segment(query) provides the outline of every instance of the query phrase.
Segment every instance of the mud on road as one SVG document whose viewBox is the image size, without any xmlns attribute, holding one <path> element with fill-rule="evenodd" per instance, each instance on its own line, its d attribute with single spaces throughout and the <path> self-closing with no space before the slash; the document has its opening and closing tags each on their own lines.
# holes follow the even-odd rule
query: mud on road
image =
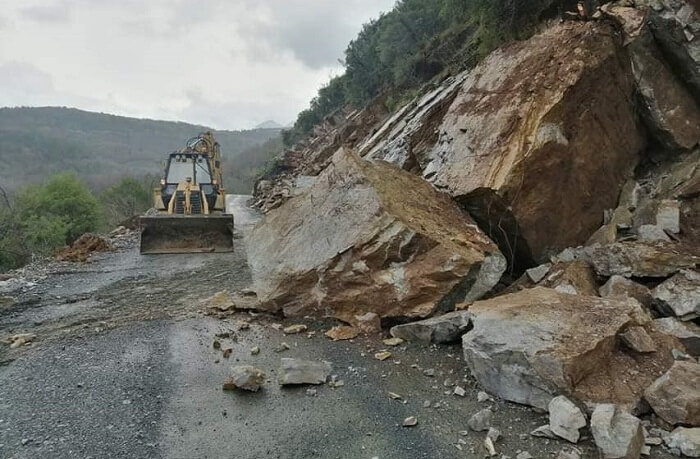
<svg viewBox="0 0 700 459">
<path fill-rule="evenodd" d="M 380 336 L 358 338 L 351 342 L 331 342 L 322 333 L 336 323 L 304 319 L 310 333 L 286 336 L 272 325 L 278 322 L 284 325 L 300 322 L 265 315 L 241 313 L 222 318 L 207 315 L 199 301 L 221 290 L 236 291 L 250 286 L 251 281 L 246 259 L 245 236 L 258 217 L 245 206 L 245 197 L 232 201 L 239 231 L 234 254 L 212 254 L 139 256 L 135 238 L 117 252 L 95 254 L 89 264 L 54 263 L 25 273 L 30 289 L 10 293 L 19 300 L 12 308 L 0 310 L 0 340 L 17 333 L 36 333 L 37 340 L 14 350 L 4 343 L 0 349 L 0 458 L 127 457 L 152 458 L 440 458 L 485 457 L 484 432 L 469 431 L 466 420 L 486 406 L 494 410 L 493 425 L 503 433 L 495 448 L 510 458 L 525 450 L 536 458 L 554 457 L 569 446 L 566 442 L 532 437 L 528 433 L 548 420 L 527 408 L 495 400 L 477 401 L 478 387 L 463 363 L 460 346 L 429 347 L 411 344 L 390 349 L 393 358 L 379 362 L 372 355 L 383 348 Z M 315 395 L 308 395 L 305 387 L 284 390 L 275 382 L 281 356 L 330 361 L 342 387 L 319 386 Z M 266 371 L 267 380 L 262 391 L 254 394 L 223 392 L 221 386 L 233 364 L 251 364 Z M 597 457 L 589 437 L 577 445 L 584 457 Z M 229 359 L 211 345 L 223 332 L 231 338 L 218 338 L 223 348 L 233 349 Z M 418 417 L 418 426 L 407 428 L 400 425 L 409 415 Z M 464 398 L 453 394 L 456 385 L 466 389 Z M 290 349 L 276 353 L 284 341 Z M 250 353 L 253 346 L 261 348 L 258 356 Z M 391 399 L 389 392 L 399 394 L 401 399 Z"/>
</svg>

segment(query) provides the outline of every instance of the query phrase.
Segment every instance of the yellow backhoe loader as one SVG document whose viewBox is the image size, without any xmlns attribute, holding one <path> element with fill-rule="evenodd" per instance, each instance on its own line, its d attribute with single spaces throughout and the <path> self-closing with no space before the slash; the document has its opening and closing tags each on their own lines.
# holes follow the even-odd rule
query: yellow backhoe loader
<svg viewBox="0 0 700 459">
<path fill-rule="evenodd" d="M 141 254 L 148 254 L 214 252 L 233 252 L 233 215 L 226 213 L 226 195 L 222 183 L 221 160 L 220 146 L 209 131 L 188 140 L 184 148 L 170 154 L 167 161 L 164 176 L 159 187 L 154 190 L 154 204 L 155 214 L 140 217 L 141 237 Z"/>
</svg>

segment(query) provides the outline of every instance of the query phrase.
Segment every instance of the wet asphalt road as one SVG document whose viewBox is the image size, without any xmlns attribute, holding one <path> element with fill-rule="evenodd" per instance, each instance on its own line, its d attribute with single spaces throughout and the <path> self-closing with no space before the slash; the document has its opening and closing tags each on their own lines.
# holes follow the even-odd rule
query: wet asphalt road
<svg viewBox="0 0 700 459">
<path fill-rule="evenodd" d="M 333 324 L 304 321 L 317 334 L 286 336 L 269 325 L 278 321 L 287 325 L 295 321 L 244 314 L 224 319 L 205 316 L 193 310 L 175 317 L 132 320 L 134 314 L 104 330 L 97 326 L 95 333 L 79 333 L 100 324 L 90 322 L 49 339 L 39 341 L 7 359 L 0 369 L 0 458 L 283 458 L 485 458 L 484 433 L 467 432 L 467 420 L 475 412 L 490 405 L 495 410 L 494 423 L 504 434 L 496 445 L 498 451 L 511 457 L 525 449 L 536 458 L 556 457 L 567 443 L 530 437 L 528 433 L 547 419 L 529 409 L 499 401 L 480 403 L 475 398 L 479 389 L 461 361 L 460 346 L 442 347 L 404 346 L 392 349 L 394 357 L 381 363 L 371 356 L 383 348 L 379 337 L 360 338 L 351 342 L 331 342 L 321 334 Z M 55 322 L 74 320 L 75 310 L 52 307 L 44 298 L 84 293 L 88 307 L 118 310 L 120 294 L 104 304 L 105 295 L 91 295 L 99 288 L 119 286 L 127 277 L 149 291 L 150 301 L 127 307 L 139 309 L 153 307 L 169 285 L 165 279 L 177 269 L 191 272 L 212 273 L 211 255 L 196 255 L 177 258 L 139 257 L 136 247 L 93 262 L 83 283 L 72 278 L 48 276 L 40 287 L 42 301 L 15 314 L 0 317 L 0 326 L 17 333 L 40 312 Z M 333 364 L 333 373 L 346 383 L 343 387 L 316 386 L 317 396 L 309 396 L 304 388 L 281 389 L 275 382 L 280 356 L 327 360 Z M 242 363 L 254 365 L 266 372 L 269 380 L 257 394 L 224 392 L 220 389 L 231 365 Z M 239 196 L 232 203 L 239 231 L 246 233 L 258 218 Z M 234 339 L 221 339 L 222 347 L 234 349 L 228 361 L 212 346 L 216 333 L 231 332 Z M 233 288 L 242 288 L 250 282 L 248 272 L 234 270 Z M 400 425 L 407 416 L 418 416 L 418 426 L 406 429 Z M 586 457 L 595 457 L 590 440 L 579 445 Z M 466 389 L 466 398 L 452 395 L 454 383 Z M 280 354 L 274 351 L 284 341 L 292 348 Z M 250 330 L 239 330 L 239 320 L 251 321 Z M 424 376 L 422 369 L 434 368 L 436 377 Z M 388 391 L 402 395 L 403 400 L 390 399 Z M 253 345 L 261 347 L 260 355 L 250 355 Z M 221 290 L 231 285 L 211 285 Z"/>
</svg>

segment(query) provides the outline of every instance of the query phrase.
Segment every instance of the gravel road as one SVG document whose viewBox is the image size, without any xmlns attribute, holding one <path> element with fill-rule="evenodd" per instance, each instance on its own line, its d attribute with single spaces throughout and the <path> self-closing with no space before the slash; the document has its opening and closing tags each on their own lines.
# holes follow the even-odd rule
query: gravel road
<svg viewBox="0 0 700 459">
<path fill-rule="evenodd" d="M 246 198 L 238 195 L 230 202 L 236 217 L 238 235 L 235 254 L 140 256 L 134 243 L 117 252 L 98 255 L 87 265 L 59 265 L 38 277 L 31 291 L 16 293 L 18 304 L 0 312 L 0 340 L 24 331 L 37 334 L 36 342 L 16 350 L 0 347 L 0 458 L 226 458 L 249 459 L 274 458 L 454 458 L 485 457 L 484 433 L 468 432 L 467 421 L 473 413 L 490 406 L 495 412 L 493 424 L 503 433 L 496 445 L 498 452 L 513 458 L 523 450 L 538 458 L 555 457 L 568 443 L 531 437 L 528 432 L 547 422 L 546 416 L 523 407 L 498 401 L 477 402 L 478 387 L 463 364 L 459 346 L 427 347 L 412 344 L 392 349 L 393 357 L 380 363 L 372 355 L 383 348 L 380 337 L 359 338 L 351 342 L 331 342 L 322 335 L 334 323 L 303 320 L 315 334 L 286 336 L 271 326 L 275 321 L 289 326 L 293 320 L 241 313 L 222 319 L 205 315 L 197 301 L 223 289 L 234 291 L 251 285 L 245 255 L 245 236 L 260 217 L 245 206 Z M 307 395 L 306 388 L 280 389 L 275 380 L 280 356 L 327 360 L 333 364 L 333 373 L 346 384 L 342 387 L 318 386 L 316 396 Z M 269 378 L 262 391 L 254 394 L 225 392 L 220 389 L 231 365 L 246 363 L 263 369 Z M 233 338 L 221 339 L 222 347 L 234 349 L 228 360 L 212 344 L 217 333 L 230 332 Z M 578 445 L 584 457 L 596 457 L 589 437 Z M 400 425 L 407 416 L 418 416 L 418 426 L 407 428 Z M 456 383 L 467 390 L 465 398 L 451 394 Z M 250 321 L 250 329 L 240 330 L 240 320 Z M 435 377 L 424 376 L 422 369 L 435 369 Z M 389 398 L 389 391 L 402 395 L 402 401 Z M 274 352 L 285 341 L 291 349 Z M 251 356 L 251 347 L 260 346 L 260 354 Z"/>
</svg>

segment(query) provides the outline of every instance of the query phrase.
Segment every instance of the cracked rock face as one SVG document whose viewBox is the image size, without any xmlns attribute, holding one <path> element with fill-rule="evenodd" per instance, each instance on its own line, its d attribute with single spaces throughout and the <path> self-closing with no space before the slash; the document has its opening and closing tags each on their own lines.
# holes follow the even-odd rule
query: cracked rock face
<svg viewBox="0 0 700 459">
<path fill-rule="evenodd" d="M 582 244 L 600 225 L 604 209 L 614 208 L 627 175 L 634 168 L 644 144 L 643 134 L 630 101 L 634 92 L 634 82 L 628 67 L 620 57 L 624 54 L 612 28 L 602 23 L 580 23 L 568 22 L 554 26 L 526 41 L 517 43 L 494 52 L 470 72 L 439 128 L 439 141 L 426 159 L 422 172 L 424 177 L 456 197 L 465 197 L 475 208 L 504 209 L 504 213 L 483 211 L 481 227 L 503 228 L 512 235 L 511 240 L 500 244 L 501 248 L 510 246 L 514 252 L 529 251 L 535 261 L 544 262 L 548 256 L 568 247 Z M 480 203 L 468 198 L 475 193 L 492 204 Z M 616 126 L 616 129 L 601 129 L 601 126 Z M 509 228 L 502 227 L 510 219 Z"/>
<path fill-rule="evenodd" d="M 546 409 L 556 393 L 574 393 L 578 399 L 601 402 L 612 401 L 610 397 L 622 397 L 618 387 L 602 386 L 605 374 L 612 375 L 606 384 L 614 385 L 616 380 L 623 380 L 622 375 L 628 365 L 635 370 L 640 387 L 628 388 L 625 403 L 633 403 L 646 386 L 659 376 L 646 368 L 643 360 L 627 362 L 615 359 L 617 335 L 629 326 L 645 322 L 639 303 L 632 299 L 615 300 L 562 293 L 552 289 L 538 287 L 475 303 L 468 308 L 472 316 L 473 329 L 462 337 L 465 360 L 474 376 L 487 391 L 507 400 Z M 662 366 L 671 364 L 664 361 L 658 364 Z"/>
<path fill-rule="evenodd" d="M 434 313 L 439 307 L 449 309 L 455 302 L 478 300 L 497 283 L 506 267 L 506 262 L 496 246 L 448 196 L 435 190 L 421 178 L 383 162 L 369 163 L 347 149 L 336 152 L 331 164 L 306 191 L 268 214 L 250 236 L 248 253 L 257 294 L 263 309 L 283 312 L 287 315 L 311 315 L 335 317 L 353 324 L 355 315 L 373 312 L 382 317 L 407 317 L 424 318 Z"/>
<path fill-rule="evenodd" d="M 676 361 L 668 372 L 655 381 L 645 392 L 645 398 L 655 412 L 667 422 L 673 425 L 684 424 L 682 425 L 700 426 L 700 364 L 690 361 Z"/>
</svg>

